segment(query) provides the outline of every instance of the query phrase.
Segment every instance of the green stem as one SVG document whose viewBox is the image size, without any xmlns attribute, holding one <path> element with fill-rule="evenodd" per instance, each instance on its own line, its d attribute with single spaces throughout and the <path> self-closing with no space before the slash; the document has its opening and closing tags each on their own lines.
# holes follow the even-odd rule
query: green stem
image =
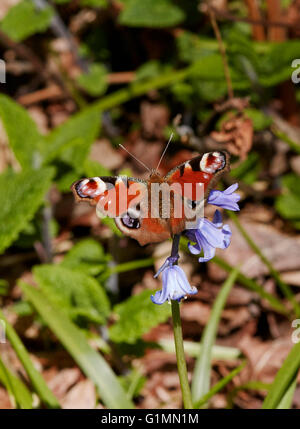
<svg viewBox="0 0 300 429">
<path fill-rule="evenodd" d="M 158 89 L 168 86 L 176 82 L 181 81 L 185 79 L 194 72 L 195 68 L 195 64 L 192 65 L 180 70 L 173 70 L 151 79 L 144 81 L 140 81 L 134 82 L 127 87 L 114 92 L 94 102 L 91 106 L 91 108 L 101 111 L 107 110 L 124 103 L 134 98 L 145 94 L 151 90 Z"/>
<path fill-rule="evenodd" d="M 184 407 L 186 409 L 193 409 L 191 393 L 189 384 L 186 364 L 184 352 L 181 322 L 179 304 L 177 301 L 173 300 L 171 301 L 172 311 L 172 315 L 174 335 L 175 346 L 178 370 L 181 388 Z"/>
</svg>

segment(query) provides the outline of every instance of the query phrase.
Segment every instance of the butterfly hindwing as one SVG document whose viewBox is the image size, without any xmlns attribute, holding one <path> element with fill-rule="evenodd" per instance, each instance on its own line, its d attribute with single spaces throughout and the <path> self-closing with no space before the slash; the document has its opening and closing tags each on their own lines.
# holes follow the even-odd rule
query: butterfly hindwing
<svg viewBox="0 0 300 429">
<path fill-rule="evenodd" d="M 97 214 L 101 217 L 108 216 L 114 218 L 117 226 L 124 234 L 136 239 L 142 245 L 163 241 L 174 234 L 181 233 L 186 227 L 187 220 L 199 215 L 209 191 L 216 182 L 220 175 L 229 169 L 229 154 L 224 151 L 215 151 L 202 154 L 180 165 L 171 171 L 163 178 L 155 170 L 147 181 L 122 176 L 110 177 L 97 177 L 82 179 L 72 184 L 72 189 L 77 201 L 87 201 L 92 205 L 96 205 Z M 171 188 L 170 211 L 166 210 L 166 202 L 162 192 L 154 193 L 153 186 L 165 184 L 169 186 L 169 196 Z M 169 215 L 163 216 L 166 211 Z M 177 216 L 177 210 L 181 213 Z"/>
<path fill-rule="evenodd" d="M 166 182 L 178 192 L 174 197 L 174 213 L 183 213 L 182 217 L 174 215 L 171 219 L 171 229 L 173 233 L 180 233 L 185 227 L 186 221 L 192 219 L 196 220 L 196 218 L 204 214 L 204 204 L 207 196 L 210 190 L 218 180 L 220 175 L 229 170 L 229 163 L 230 155 L 225 151 L 215 151 L 202 154 L 178 166 L 169 172 L 165 177 Z"/>
<path fill-rule="evenodd" d="M 149 218 L 148 213 L 148 183 L 139 179 L 118 176 L 120 177 L 97 177 L 82 179 L 76 182 L 71 187 L 77 201 L 84 201 L 97 206 L 96 210 L 99 217 L 103 217 L 108 216 L 114 218 L 116 225 L 124 234 L 136 239 L 142 245 L 152 242 L 160 242 L 170 236 L 170 230 L 168 226 L 168 220 L 163 220 L 158 217 L 154 219 Z"/>
</svg>

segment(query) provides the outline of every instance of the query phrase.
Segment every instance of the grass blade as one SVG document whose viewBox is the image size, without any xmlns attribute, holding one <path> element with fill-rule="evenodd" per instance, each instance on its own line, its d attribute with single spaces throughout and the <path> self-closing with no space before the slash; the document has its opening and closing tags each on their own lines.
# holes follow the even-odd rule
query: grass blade
<svg viewBox="0 0 300 429">
<path fill-rule="evenodd" d="M 234 284 L 239 270 L 236 267 L 231 273 L 223 285 L 214 303 L 209 321 L 204 330 L 201 341 L 202 347 L 201 352 L 196 362 L 195 370 L 193 375 L 192 392 L 193 402 L 197 401 L 204 395 L 208 393 L 210 384 L 211 365 L 212 355 L 212 348 L 215 342 L 219 323 L 222 311 L 225 305 L 228 295 Z"/>
<path fill-rule="evenodd" d="M 32 396 L 30 392 L 21 380 L 11 373 L 0 358 L 0 379 L 1 383 L 5 386 L 11 396 L 13 397 L 14 403 L 13 405 L 17 407 L 23 409 L 32 409 Z"/>
<path fill-rule="evenodd" d="M 212 348 L 212 359 L 228 360 L 229 361 L 235 360 L 241 357 L 241 352 L 238 348 L 215 345 Z M 202 345 L 198 343 L 191 341 L 184 341 L 184 349 L 186 354 L 194 358 L 198 357 L 202 349 Z M 175 349 L 174 340 L 163 339 L 158 341 L 158 343 L 165 352 L 169 353 L 175 353 Z"/>
<path fill-rule="evenodd" d="M 280 404 L 282 400 L 285 406 L 288 398 L 291 393 L 286 392 L 291 388 L 291 385 L 297 376 L 298 371 L 300 367 L 300 342 L 295 344 L 288 355 L 283 364 L 277 373 L 275 378 L 267 395 L 264 401 L 262 408 L 265 409 L 273 409 L 277 408 Z M 284 397 L 287 394 L 287 398 L 283 399 Z"/>
<path fill-rule="evenodd" d="M 19 284 L 27 297 L 39 313 L 42 318 L 72 356 L 82 370 L 95 384 L 103 401 L 107 407 L 117 409 L 133 408 L 133 404 L 127 397 L 116 376 L 102 356 L 93 349 L 88 343 L 84 335 L 65 315 L 48 300 L 42 292 L 31 286 L 24 283 Z"/>
<path fill-rule="evenodd" d="M 230 372 L 227 376 L 223 378 L 218 382 L 210 389 L 208 393 L 202 396 L 199 401 L 198 401 L 194 404 L 194 408 L 200 408 L 208 402 L 208 400 L 225 387 L 246 365 L 246 361 L 245 360 L 242 364 Z"/>
<path fill-rule="evenodd" d="M 277 407 L 277 409 L 290 409 L 292 405 L 293 399 L 293 398 L 297 384 L 297 376 L 296 376 L 285 393 Z"/>
<path fill-rule="evenodd" d="M 6 335 L 23 366 L 34 388 L 40 399 L 47 407 L 52 408 L 61 408 L 56 398 L 48 387 L 45 381 L 39 372 L 34 366 L 30 357 L 27 351 L 19 337 L 13 327 L 9 324 L 1 310 L 0 311 L 0 318 L 4 321 L 6 330 L 5 328 Z"/>
</svg>

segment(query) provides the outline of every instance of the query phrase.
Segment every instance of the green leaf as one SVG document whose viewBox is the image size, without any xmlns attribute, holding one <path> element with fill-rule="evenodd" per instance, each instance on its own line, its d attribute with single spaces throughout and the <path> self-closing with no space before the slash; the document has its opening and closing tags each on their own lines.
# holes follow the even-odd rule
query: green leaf
<svg viewBox="0 0 300 429">
<path fill-rule="evenodd" d="M 87 342 L 83 333 L 63 314 L 61 310 L 52 304 L 41 291 L 23 283 L 21 286 L 27 297 L 34 306 L 49 327 L 54 333 L 71 355 L 85 374 L 94 382 L 105 405 L 109 408 L 119 409 L 133 408 L 133 404 L 126 396 L 124 391 L 110 367 L 100 354 L 95 351 Z"/>
<path fill-rule="evenodd" d="M 77 79 L 78 84 L 89 94 L 93 96 L 99 96 L 105 93 L 108 87 L 107 75 L 107 71 L 105 66 L 99 63 L 95 63 L 90 66 L 89 70 L 86 74 L 81 74 Z"/>
<path fill-rule="evenodd" d="M 276 198 L 275 205 L 276 209 L 280 215 L 284 218 L 289 220 L 296 221 L 300 219 L 300 186 L 299 177 L 294 174 L 286 174 L 282 179 L 283 188 L 283 193 Z"/>
<path fill-rule="evenodd" d="M 274 409 L 278 407 L 289 389 L 291 388 L 291 385 L 297 376 L 300 366 L 300 342 L 295 344 L 291 350 L 277 373 L 269 391 L 263 403 L 262 409 Z"/>
<path fill-rule="evenodd" d="M 87 108 L 83 111 L 74 115 L 61 125 L 55 128 L 45 139 L 44 158 L 47 163 L 58 157 L 67 164 L 72 166 L 79 171 L 82 171 L 84 162 L 89 152 L 91 144 L 93 143 L 96 138 L 100 128 L 100 116 L 96 109 Z"/>
<path fill-rule="evenodd" d="M 120 24 L 136 27 L 147 27 L 154 28 L 174 26 L 180 23 L 184 20 L 185 16 L 184 12 L 170 0 L 129 0 L 124 6 L 124 8 L 119 17 Z"/>
<path fill-rule="evenodd" d="M 43 9 L 36 8 L 32 0 L 24 0 L 11 8 L 0 24 L 0 29 L 9 37 L 16 42 L 19 42 L 34 34 L 46 31 L 49 26 L 54 13 L 52 8 L 49 6 Z"/>
<path fill-rule="evenodd" d="M 84 319 L 95 323 L 104 324 L 110 312 L 110 304 L 104 289 L 94 278 L 89 276 L 83 272 L 57 265 L 43 265 L 34 267 L 34 275 L 37 282 L 49 300 L 67 314 L 71 319 L 76 320 Z"/>
<path fill-rule="evenodd" d="M 38 168 L 41 164 L 40 145 L 44 137 L 39 132 L 35 123 L 28 114 L 26 110 L 6 95 L 0 94 L 0 118 L 8 137 L 9 143 L 18 161 L 23 168 Z"/>
<path fill-rule="evenodd" d="M 7 171 L 0 175 L 0 204 L 1 208 L 0 215 L 0 254 L 15 241 L 19 234 L 26 226 L 42 203 L 45 195 L 51 184 L 51 180 L 54 172 L 53 168 L 46 168 L 42 170 L 27 170 L 18 174 Z"/>
<path fill-rule="evenodd" d="M 211 313 L 209 321 L 204 330 L 201 341 L 201 352 L 196 362 L 192 384 L 192 390 L 193 402 L 199 401 L 201 397 L 209 392 L 211 372 L 212 348 L 215 342 L 219 323 L 222 311 L 225 305 L 228 296 L 236 280 L 238 273 L 238 269 L 234 269 L 229 276 L 223 285 L 214 303 Z"/>
<path fill-rule="evenodd" d="M 243 110 L 247 117 L 248 117 L 252 120 L 253 126 L 255 131 L 261 131 L 269 127 L 272 123 L 272 118 L 271 118 L 261 111 L 261 110 L 253 108 L 247 108 Z"/>
<path fill-rule="evenodd" d="M 279 403 L 277 407 L 277 409 L 290 409 L 292 406 L 294 393 L 297 386 L 297 376 L 296 376 L 286 391 Z"/>
<path fill-rule="evenodd" d="M 230 347 L 225 346 L 213 345 L 212 350 L 212 359 L 219 360 L 229 360 L 233 361 L 241 357 L 241 352 L 238 348 Z M 186 354 L 194 358 L 198 357 L 202 350 L 202 344 L 190 341 L 184 341 L 184 349 Z M 175 347 L 174 340 L 164 339 L 158 341 L 158 343 L 162 348 L 164 350 L 168 353 L 175 353 Z"/>
<path fill-rule="evenodd" d="M 108 6 L 109 4 L 108 0 L 80 0 L 80 6 L 87 7 L 104 8 Z"/>
<path fill-rule="evenodd" d="M 3 362 L 0 357 L 0 381 L 6 388 L 9 393 L 14 399 L 15 404 L 18 408 L 25 409 L 32 409 L 33 398 L 30 392 L 21 380 L 17 377 L 5 366 Z"/>
<path fill-rule="evenodd" d="M 9 323 L 0 309 L 0 318 L 4 321 L 6 329 L 6 336 L 18 357 L 22 364 L 36 392 L 41 400 L 47 407 L 52 408 L 61 408 L 56 398 L 52 393 L 45 382 L 39 371 L 35 368 L 33 363 L 26 349 L 17 334 L 13 327 Z"/>
<path fill-rule="evenodd" d="M 260 83 L 264 86 L 273 86 L 285 80 L 290 80 L 293 69 L 291 66 L 292 61 L 299 56 L 300 43 L 299 40 L 290 40 L 286 42 L 277 43 L 272 46 L 269 52 L 265 55 L 261 56 L 260 61 L 260 74 L 259 79 Z"/>
<path fill-rule="evenodd" d="M 100 164 L 96 161 L 90 159 L 86 159 L 85 163 L 84 164 L 84 173 L 87 177 L 104 176 L 110 176 L 113 174 L 108 169 Z"/>
<path fill-rule="evenodd" d="M 108 259 L 104 252 L 102 245 L 96 241 L 88 238 L 81 241 L 72 247 L 71 249 L 64 258 L 60 265 L 67 268 L 71 269 L 75 269 L 84 272 L 89 275 L 94 276 L 98 275 L 101 272 L 106 269 L 107 265 Z"/>
<path fill-rule="evenodd" d="M 179 59 L 187 63 L 192 63 L 202 58 L 207 55 L 218 52 L 217 51 L 214 39 L 203 39 L 198 36 L 194 33 L 187 31 L 183 31 L 176 39 L 177 46 Z"/>
<path fill-rule="evenodd" d="M 166 303 L 159 306 L 152 303 L 150 297 L 154 292 L 150 290 L 146 290 L 139 294 L 131 297 L 122 303 L 115 306 L 113 310 L 117 318 L 117 322 L 109 328 L 109 335 L 111 340 L 115 342 L 124 342 L 132 344 L 151 329 L 161 323 L 165 322 L 170 316 L 170 306 Z"/>
</svg>

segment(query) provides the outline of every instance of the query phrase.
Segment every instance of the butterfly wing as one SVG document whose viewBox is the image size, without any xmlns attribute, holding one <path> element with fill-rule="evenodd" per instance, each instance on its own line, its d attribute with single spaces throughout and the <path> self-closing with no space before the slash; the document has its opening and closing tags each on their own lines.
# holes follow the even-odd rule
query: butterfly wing
<svg viewBox="0 0 300 429">
<path fill-rule="evenodd" d="M 160 219 L 159 217 L 153 219 L 148 217 L 148 183 L 139 179 L 123 177 L 98 177 L 82 179 L 74 183 L 71 188 L 78 202 L 84 201 L 88 202 L 92 205 L 96 205 L 96 210 L 99 217 L 103 217 L 108 216 L 114 218 L 116 225 L 124 234 L 136 239 L 142 245 L 162 241 L 170 236 L 170 230 L 167 220 Z"/>
<path fill-rule="evenodd" d="M 178 233 L 185 229 L 186 220 L 200 215 L 204 208 L 204 204 L 210 190 L 216 183 L 224 172 L 229 170 L 230 166 L 230 156 L 228 152 L 224 151 L 215 151 L 202 154 L 180 165 L 169 172 L 164 179 L 171 186 L 177 185 L 174 189 L 174 203 L 173 214 L 177 212 L 184 214 L 180 216 L 173 215 L 171 219 L 171 228 L 173 233 Z"/>
</svg>

